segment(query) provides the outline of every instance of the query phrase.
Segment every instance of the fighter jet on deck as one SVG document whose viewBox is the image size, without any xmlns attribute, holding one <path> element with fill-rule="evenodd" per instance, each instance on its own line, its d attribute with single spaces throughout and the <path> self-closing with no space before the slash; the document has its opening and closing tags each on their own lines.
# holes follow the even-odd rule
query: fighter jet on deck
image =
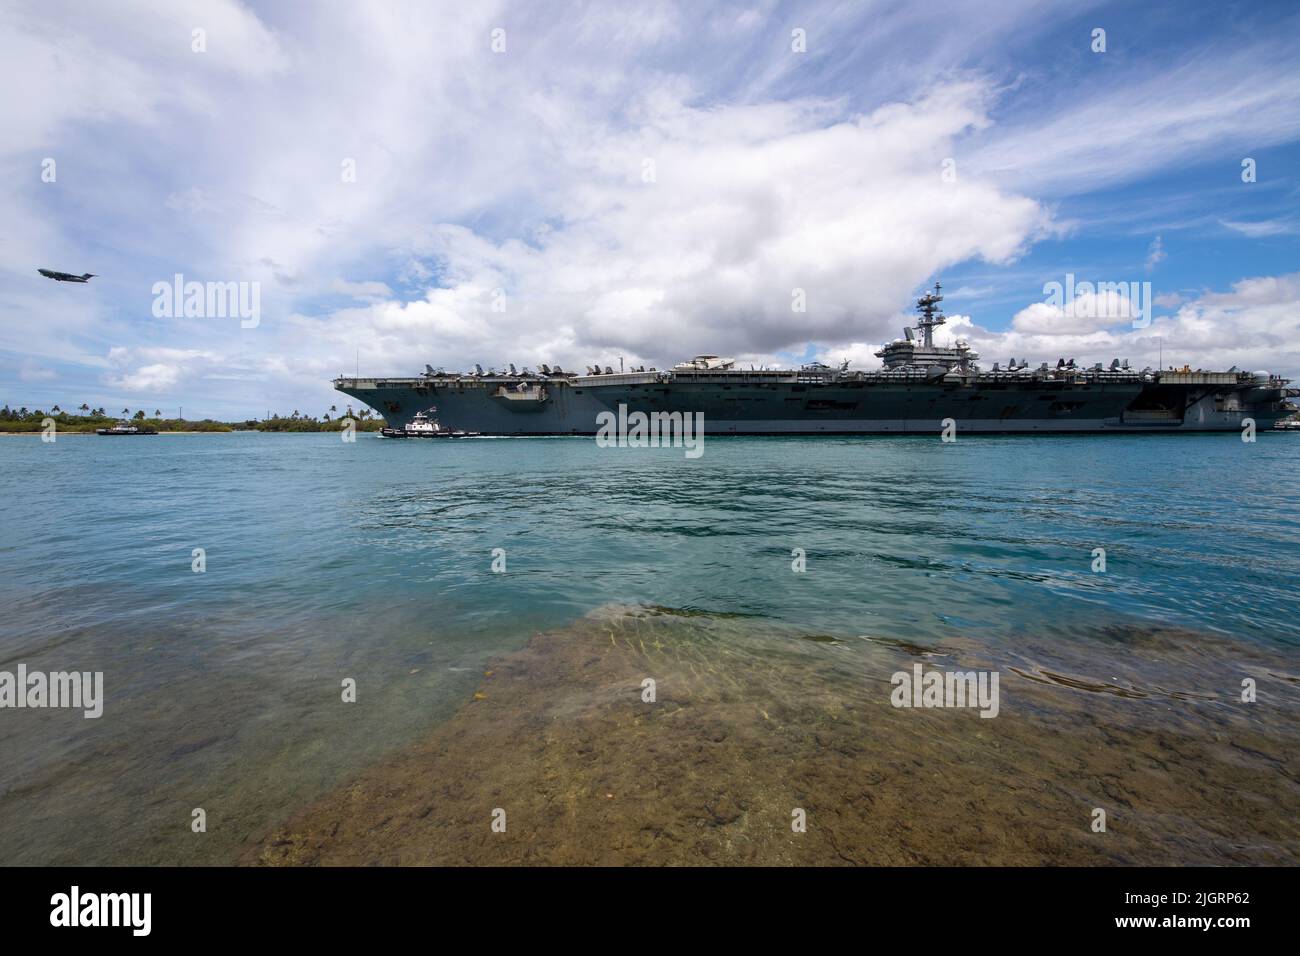
<svg viewBox="0 0 1300 956">
<path fill-rule="evenodd" d="M 69 282 L 86 283 L 91 278 L 96 275 L 87 273 L 79 276 L 63 272 L 44 269 L 38 269 L 39 273 L 48 278 L 63 282 Z"/>
</svg>

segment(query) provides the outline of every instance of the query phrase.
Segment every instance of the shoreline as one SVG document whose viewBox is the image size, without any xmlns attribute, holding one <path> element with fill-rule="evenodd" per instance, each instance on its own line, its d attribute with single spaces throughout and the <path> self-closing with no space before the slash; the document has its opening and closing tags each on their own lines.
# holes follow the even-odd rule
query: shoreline
<svg viewBox="0 0 1300 956">
<path fill-rule="evenodd" d="M 249 847 L 240 862 L 247 865 L 1132 865 L 1294 864 L 1300 856 L 1295 742 L 1300 734 L 1294 702 L 1261 720 L 1227 699 L 1149 687 L 1124 693 L 1079 677 L 1001 665 L 1004 713 L 990 720 L 970 711 L 896 709 L 889 704 L 889 673 L 913 667 L 986 666 L 985 648 L 927 649 L 885 640 L 871 648 L 873 679 L 849 679 L 833 666 L 835 640 L 808 635 L 799 647 L 740 665 L 712 640 L 718 623 L 642 611 L 604 610 L 566 629 L 537 634 L 523 650 L 493 660 L 471 698 L 419 742 L 364 769 Z M 657 701 L 642 700 L 644 678 L 657 680 Z M 1107 833 L 1091 829 L 1097 807 L 1108 813 Z M 806 813 L 807 832 L 793 832 L 792 813 Z M 494 813 L 504 810 L 506 831 L 493 832 Z"/>
<path fill-rule="evenodd" d="M 1073 438 L 1080 437 L 1105 439 L 1115 437 L 1187 435 L 1198 436 L 1232 433 L 1220 432 L 1116 432 L 971 433 L 967 438 L 987 439 L 1008 438 Z M 916 433 L 883 434 L 879 433 L 863 433 L 859 435 L 840 433 L 808 434 L 780 435 L 741 435 L 723 434 L 713 435 L 713 439 L 757 438 L 798 440 L 802 439 L 869 438 L 910 438 L 927 437 Z M 204 430 L 158 430 L 156 435 L 277 434 L 340 434 L 338 429 L 299 430 L 291 429 L 231 429 Z M 573 438 L 592 439 L 594 434 L 530 435 L 488 435 L 474 437 L 489 438 Z M 0 431 L 0 437 L 42 436 L 42 430 Z M 1300 429 L 1269 428 L 1260 430 L 1259 435 L 1300 433 Z M 59 429 L 56 434 L 60 437 L 71 435 L 88 435 L 98 437 L 95 431 L 76 431 Z M 379 434 L 379 428 L 356 429 L 357 434 Z M 150 437 L 146 436 L 114 436 L 119 437 Z"/>
<path fill-rule="evenodd" d="M 157 431 L 155 435 L 214 435 L 237 434 L 339 434 L 338 430 L 296 430 L 223 429 L 225 430 L 211 429 L 213 430 L 177 430 Z M 34 431 L 0 431 L 0 437 L 22 437 L 26 436 L 39 437 L 43 434 L 39 429 Z M 99 437 L 111 437 L 109 436 L 98 436 L 95 431 L 81 431 L 59 430 L 55 433 L 59 438 L 72 435 Z M 357 430 L 359 434 L 378 433 L 378 429 Z M 155 437 L 151 436 L 133 435 L 135 436 L 110 436 L 113 437 Z"/>
</svg>

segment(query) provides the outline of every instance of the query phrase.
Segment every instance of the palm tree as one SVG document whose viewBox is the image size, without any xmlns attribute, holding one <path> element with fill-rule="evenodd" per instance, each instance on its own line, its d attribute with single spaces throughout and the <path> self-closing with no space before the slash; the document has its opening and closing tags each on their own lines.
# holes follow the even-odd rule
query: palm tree
<svg viewBox="0 0 1300 956">
<path fill-rule="evenodd" d="M 129 416 L 129 408 L 123 408 L 122 413 L 123 417 L 125 417 Z"/>
<path fill-rule="evenodd" d="M 56 415 L 61 413 L 61 409 L 59 405 L 55 404 L 52 408 L 51 413 Z"/>
<path fill-rule="evenodd" d="M 336 405 L 331 405 L 329 409 L 329 412 L 333 414 L 337 414 L 337 410 Z"/>
<path fill-rule="evenodd" d="M 84 403 L 78 408 L 83 414 L 89 412 L 90 408 L 88 404 Z"/>
<path fill-rule="evenodd" d="M 161 417 L 161 413 L 160 409 L 155 409 L 154 415 L 156 419 Z"/>
</svg>

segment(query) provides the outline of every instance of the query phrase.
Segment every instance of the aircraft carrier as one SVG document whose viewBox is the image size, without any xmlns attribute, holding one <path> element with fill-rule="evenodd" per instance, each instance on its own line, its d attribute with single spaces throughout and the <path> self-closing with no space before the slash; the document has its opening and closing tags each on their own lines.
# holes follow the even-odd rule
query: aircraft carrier
<svg viewBox="0 0 1300 956">
<path fill-rule="evenodd" d="M 982 370 L 968 344 L 958 339 L 949 347 L 934 344 L 934 329 L 944 323 L 940 285 L 917 300 L 918 322 L 875 354 L 883 360 L 880 371 L 853 371 L 812 363 L 797 369 L 738 368 L 733 360 L 702 355 L 667 370 L 587 367 L 585 374 L 548 367 L 451 373 L 428 366 L 419 377 L 339 377 L 333 386 L 376 410 L 391 426 L 404 427 L 417 413 L 432 410 L 443 426 L 497 436 L 595 435 L 601 412 L 703 413 L 706 435 L 885 434 L 939 434 L 951 418 L 957 433 L 1053 433 L 1241 431 L 1249 418 L 1261 432 L 1297 410 L 1289 400 L 1300 393 L 1287 380 L 1266 372 L 1131 368 L 1127 360 L 1081 367 L 1066 359 L 1033 367 L 1024 359 Z"/>
</svg>

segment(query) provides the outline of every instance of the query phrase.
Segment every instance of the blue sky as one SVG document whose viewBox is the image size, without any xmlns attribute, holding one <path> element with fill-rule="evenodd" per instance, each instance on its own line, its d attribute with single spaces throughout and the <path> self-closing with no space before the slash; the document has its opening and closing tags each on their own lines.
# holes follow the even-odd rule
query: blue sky
<svg viewBox="0 0 1300 956">
<path fill-rule="evenodd" d="M 917 291 L 942 277 L 953 335 L 968 339 L 986 360 L 1127 359 L 1270 369 L 1300 377 L 1300 69 L 1295 64 L 1300 11 L 1294 3 L 1006 3 L 625 4 L 392 4 L 8 3 L 0 14 L 0 57 L 7 75 L 0 199 L 0 402 L 31 407 L 99 405 L 233 417 L 299 409 L 317 414 L 339 401 L 328 379 L 345 370 L 406 375 L 433 366 L 670 363 L 703 351 L 768 363 L 818 356 L 876 368 L 875 349 L 897 335 Z M 188 281 L 257 284 L 261 305 L 256 328 L 235 317 L 154 315 L 154 285 L 180 272 Z M 1070 274 L 1094 282 L 1151 282 L 1155 321 L 1137 329 L 1126 313 L 1044 305 L 1044 285 Z M 39 267 L 100 274 L 88 285 L 57 284 L 36 275 Z M 1241 181 L 1245 158 L 1255 160 L 1256 182 Z M 1105 29 L 1106 51 L 1093 51 L 1095 28 Z M 55 181 L 42 180 L 44 160 L 55 159 Z M 790 308 L 797 288 L 808 308 Z"/>
</svg>

